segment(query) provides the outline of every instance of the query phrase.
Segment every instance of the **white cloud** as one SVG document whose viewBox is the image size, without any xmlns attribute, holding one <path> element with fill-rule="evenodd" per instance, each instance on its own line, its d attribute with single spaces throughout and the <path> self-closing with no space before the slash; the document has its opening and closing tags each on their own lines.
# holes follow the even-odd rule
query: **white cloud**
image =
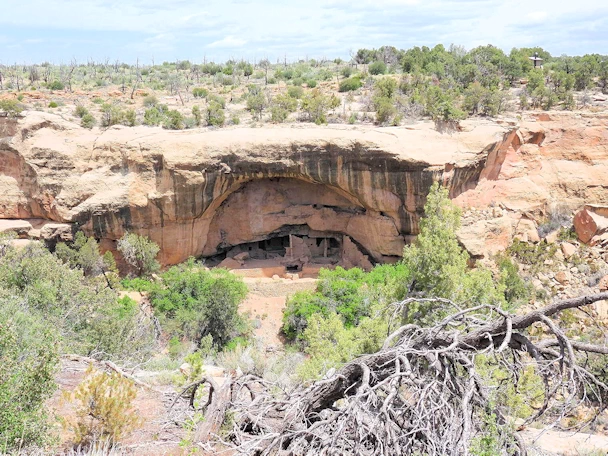
<svg viewBox="0 0 608 456">
<path fill-rule="evenodd" d="M 608 52 L 608 3 L 604 0 L 579 0 L 572 2 L 544 0 L 309 0 L 305 3 L 280 0 L 131 0 L 6 0 L 11 2 L 11 14 L 0 15 L 0 29 L 7 40 L 23 43 L 26 50 L 41 52 L 40 48 L 24 41 L 33 36 L 47 42 L 62 34 L 69 46 L 64 48 L 54 47 L 44 51 L 55 53 L 41 58 L 54 60 L 69 59 L 74 55 L 128 58 L 122 51 L 130 52 L 129 57 L 186 58 L 198 59 L 200 49 L 206 49 L 208 58 L 220 60 L 230 57 L 258 58 L 262 57 L 277 58 L 287 54 L 287 58 L 348 56 L 350 49 L 388 45 L 404 48 L 416 45 L 461 44 L 468 48 L 491 43 L 508 50 L 512 47 L 541 45 L 554 53 Z M 2 58 L 22 60 L 29 56 L 9 53 Z M 235 50 L 244 55 L 232 55 Z M 91 44 L 97 42 L 97 51 Z"/>
<path fill-rule="evenodd" d="M 231 48 L 240 47 L 246 44 L 247 40 L 242 39 L 232 36 L 228 36 L 220 40 L 211 43 L 206 47 L 211 48 Z"/>
</svg>

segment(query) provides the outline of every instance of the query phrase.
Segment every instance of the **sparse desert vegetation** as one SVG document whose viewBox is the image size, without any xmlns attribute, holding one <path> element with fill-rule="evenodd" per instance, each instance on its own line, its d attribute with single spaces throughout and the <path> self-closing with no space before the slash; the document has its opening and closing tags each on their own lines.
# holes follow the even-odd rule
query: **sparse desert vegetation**
<svg viewBox="0 0 608 456">
<path fill-rule="evenodd" d="M 542 454 L 528 433 L 533 429 L 582 430 L 608 442 L 608 369 L 608 212 L 605 109 L 608 104 L 608 55 L 554 56 L 540 47 L 504 50 L 490 45 L 471 48 L 439 45 L 402 50 L 391 46 L 353 51 L 350 59 L 179 61 L 146 64 L 103 61 L 0 65 L 0 223 L 0 281 L 0 454 L 61 454 L 430 455 L 507 455 Z M 535 69 L 531 56 L 542 58 L 543 66 Z"/>
</svg>

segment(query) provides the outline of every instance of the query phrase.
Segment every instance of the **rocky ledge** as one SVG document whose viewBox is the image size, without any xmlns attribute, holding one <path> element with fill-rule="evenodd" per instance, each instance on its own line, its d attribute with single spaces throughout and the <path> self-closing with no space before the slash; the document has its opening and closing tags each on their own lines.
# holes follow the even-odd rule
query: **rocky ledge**
<svg viewBox="0 0 608 456">
<path fill-rule="evenodd" d="M 495 122 L 479 120 L 463 122 L 461 131 L 450 134 L 437 132 L 429 122 L 405 127 L 383 128 L 339 126 L 315 127 L 301 126 L 175 131 L 144 127 L 113 127 L 103 131 L 83 129 L 74 123 L 51 114 L 30 111 L 20 120 L 0 118 L 0 218 L 51 223 L 67 224 L 99 239 L 104 249 L 114 250 L 116 242 L 127 230 L 147 235 L 161 246 L 161 263 L 174 264 L 194 255 L 209 257 L 247 246 L 287 236 L 310 238 L 325 255 L 331 247 L 328 239 L 340 237 L 340 245 L 356 245 L 362 256 L 351 261 L 387 262 L 398 257 L 411 236 L 416 235 L 428 188 L 435 180 L 447 185 L 454 200 L 463 207 L 490 208 L 496 229 L 487 232 L 476 234 L 469 249 L 487 252 L 501 228 L 513 234 L 522 220 L 540 220 L 556 203 L 577 206 L 607 203 L 608 149 L 608 120 L 597 116 L 586 117 L 555 113 L 541 119 Z M 469 233 L 478 233 L 487 217 L 468 222 Z M 51 227 L 46 230 L 63 233 L 63 228 Z"/>
</svg>

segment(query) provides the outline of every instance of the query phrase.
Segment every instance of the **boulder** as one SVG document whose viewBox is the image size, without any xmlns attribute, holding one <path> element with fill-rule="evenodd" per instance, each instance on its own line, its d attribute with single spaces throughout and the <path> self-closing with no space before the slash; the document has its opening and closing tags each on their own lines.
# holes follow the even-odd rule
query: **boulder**
<svg viewBox="0 0 608 456">
<path fill-rule="evenodd" d="M 580 241 L 588 244 L 594 236 L 601 235 L 608 232 L 608 206 L 598 205 L 585 205 L 585 207 L 575 215 L 573 223 L 576 233 Z"/>
<path fill-rule="evenodd" d="M 556 273 L 555 278 L 561 285 L 567 285 L 570 281 L 570 276 L 564 271 L 560 271 Z"/>
<path fill-rule="evenodd" d="M 599 280 L 598 286 L 600 290 L 601 291 L 608 291 L 608 275 L 607 275 L 603 277 Z"/>
<path fill-rule="evenodd" d="M 218 266 L 218 267 L 230 269 L 239 269 L 242 265 L 241 263 L 236 260 L 232 258 L 225 258 Z"/>
<path fill-rule="evenodd" d="M 73 228 L 71 224 L 57 223 L 47 223 L 41 228 L 40 233 L 40 239 L 48 243 L 67 242 L 73 241 Z"/>
<path fill-rule="evenodd" d="M 4 220 L 0 219 L 0 233 L 13 232 L 20 238 L 25 238 L 33 227 L 32 227 L 31 223 L 25 220 L 11 220 L 13 219 Z"/>
<path fill-rule="evenodd" d="M 559 235 L 560 230 L 558 229 L 559 230 L 555 230 L 546 235 L 544 239 L 548 244 L 553 244 L 557 242 Z"/>
<path fill-rule="evenodd" d="M 540 242 L 540 238 L 538 234 L 536 223 L 532 220 L 526 218 L 522 218 L 518 223 L 515 230 L 515 237 L 524 242 L 533 242 L 535 243 Z"/>
<path fill-rule="evenodd" d="M 250 258 L 250 256 L 248 252 L 243 252 L 236 254 L 233 258 L 237 261 L 242 263 Z"/>
<path fill-rule="evenodd" d="M 567 259 L 574 255 L 575 254 L 577 249 L 576 246 L 568 242 L 563 242 L 561 245 L 561 249 L 564 256 Z"/>
<path fill-rule="evenodd" d="M 482 258 L 488 255 L 494 255 L 505 250 L 511 243 L 513 236 L 513 221 L 508 215 L 494 219 L 486 220 L 481 220 L 467 226 L 463 226 L 457 233 L 458 240 L 473 258 Z"/>
</svg>

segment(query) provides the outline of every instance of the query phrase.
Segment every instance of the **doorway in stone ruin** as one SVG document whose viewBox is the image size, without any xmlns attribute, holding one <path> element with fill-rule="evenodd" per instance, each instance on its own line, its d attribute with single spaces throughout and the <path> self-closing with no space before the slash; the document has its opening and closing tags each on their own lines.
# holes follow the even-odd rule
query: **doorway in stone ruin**
<svg viewBox="0 0 608 456">
<path fill-rule="evenodd" d="M 283 227 L 278 233 L 273 233 L 261 240 L 240 244 L 227 248 L 219 254 L 206 258 L 206 263 L 212 266 L 216 265 L 227 258 L 235 258 L 239 260 L 251 260 L 256 261 L 273 260 L 278 264 L 285 266 L 288 272 L 299 272 L 304 264 L 334 265 L 341 264 L 344 235 L 339 233 L 318 232 L 310 229 L 306 226 Z"/>
</svg>

